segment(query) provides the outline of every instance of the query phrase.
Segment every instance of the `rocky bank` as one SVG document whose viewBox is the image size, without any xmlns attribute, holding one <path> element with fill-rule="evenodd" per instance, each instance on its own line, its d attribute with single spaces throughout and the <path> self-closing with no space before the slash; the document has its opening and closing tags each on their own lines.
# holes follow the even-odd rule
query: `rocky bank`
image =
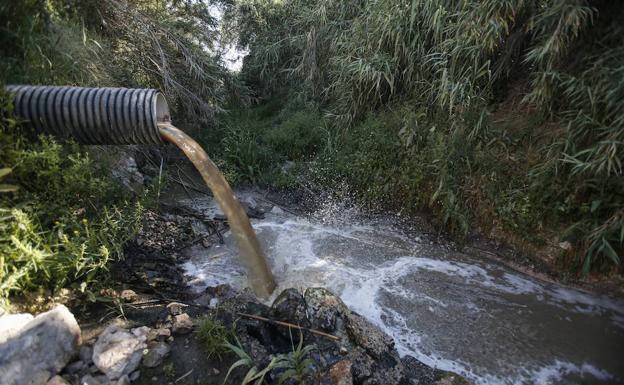
<svg viewBox="0 0 624 385">
<path fill-rule="evenodd" d="M 284 290 L 270 306 L 261 303 L 248 291 L 238 292 L 226 285 L 209 288 L 190 302 L 160 302 L 145 312 L 150 313 L 148 317 L 134 317 L 153 320 L 149 325 L 137 326 L 131 315 L 124 322 L 118 319 L 101 326 L 96 336 L 81 331 L 73 315 L 63 305 L 35 317 L 25 314 L 6 315 L 0 318 L 0 377 L 5 385 L 47 384 L 52 385 L 108 385 L 149 384 L 221 384 L 230 365 L 239 358 L 229 355 L 209 358 L 197 337 L 198 325 L 206 316 L 233 330 L 237 340 L 259 370 L 266 367 L 274 357 L 291 355 L 303 336 L 303 346 L 312 346 L 308 357 L 305 379 L 285 381 L 291 384 L 306 382 L 333 385 L 364 384 L 468 384 L 466 380 L 454 374 L 429 368 L 412 357 L 399 357 L 391 337 L 345 306 L 339 298 L 323 288 L 311 288 L 302 293 L 294 289 Z M 234 369 L 227 384 L 241 384 L 249 368 Z M 265 382 L 271 384 L 278 382 L 284 371 L 278 368 L 266 373 Z M 139 297 L 125 292 L 128 306 L 141 303 Z M 300 326 L 302 330 L 274 322 L 281 321 Z"/>
</svg>

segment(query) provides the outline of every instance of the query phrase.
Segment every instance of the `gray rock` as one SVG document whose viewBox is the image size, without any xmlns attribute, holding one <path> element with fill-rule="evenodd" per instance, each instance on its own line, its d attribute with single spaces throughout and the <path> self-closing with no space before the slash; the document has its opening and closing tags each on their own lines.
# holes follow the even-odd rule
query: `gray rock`
<svg viewBox="0 0 624 385">
<path fill-rule="evenodd" d="M 64 371 L 69 374 L 75 374 L 87 369 L 88 365 L 84 362 L 80 360 L 73 362 L 65 367 Z"/>
<path fill-rule="evenodd" d="M 307 305 L 307 312 L 312 328 L 324 330 L 342 338 L 341 345 L 336 347 L 335 351 L 342 357 L 340 361 L 349 361 L 354 383 L 363 384 L 401 384 L 406 382 L 404 369 L 391 337 L 359 315 L 349 310 L 342 300 L 329 291 L 323 288 L 311 288 L 306 290 L 304 297 Z M 343 370 L 347 370 L 343 367 L 336 367 L 333 371 Z M 338 378 L 334 374 L 334 381 Z"/>
<path fill-rule="evenodd" d="M 436 380 L 435 385 L 471 385 L 471 383 L 463 377 L 455 373 L 443 371 L 438 371 Z"/>
<path fill-rule="evenodd" d="M 0 317 L 0 344 L 1 344 L 19 334 L 19 331 L 30 321 L 34 318 L 33 315 L 26 313 L 20 313 L 18 314 L 11 314 Z"/>
<path fill-rule="evenodd" d="M 70 385 L 69 382 L 62 377 L 58 375 L 57 375 L 53 377 L 45 384 L 48 385 Z"/>
<path fill-rule="evenodd" d="M 322 329 L 331 332 L 335 330 L 338 317 L 342 315 L 350 312 L 341 299 L 329 291 L 323 288 L 308 288 L 305 292 L 304 297 L 307 308 L 308 316 L 312 323 L 311 327 L 317 329 Z"/>
<path fill-rule="evenodd" d="M 269 211 L 273 214 L 279 215 L 284 214 L 284 210 L 282 209 L 278 206 L 273 206 L 273 208 Z"/>
<path fill-rule="evenodd" d="M 145 326 L 135 328 L 131 329 L 132 334 L 144 340 L 146 340 L 151 330 L 149 327 Z"/>
<path fill-rule="evenodd" d="M 93 349 L 92 347 L 87 345 L 83 345 L 80 349 L 79 356 L 81 361 L 85 362 L 86 364 L 90 364 L 94 361 L 92 360 L 93 354 Z"/>
<path fill-rule="evenodd" d="M 353 344 L 364 348 L 369 354 L 378 359 L 382 358 L 386 354 L 390 354 L 394 353 L 394 342 L 392 338 L 358 314 L 352 313 L 347 316 L 346 327 L 349 337 Z"/>
<path fill-rule="evenodd" d="M 367 351 L 359 347 L 355 347 L 350 353 L 349 356 L 352 362 L 352 370 L 354 383 L 370 385 L 403 384 L 407 384 L 407 379 L 405 375 L 403 366 L 397 355 L 389 355 L 381 359 L 376 359 L 370 356 Z"/>
<path fill-rule="evenodd" d="M 140 363 L 142 356 L 142 350 L 146 348 L 145 340 L 146 336 L 138 332 L 139 336 L 115 325 L 111 325 L 105 329 L 96 342 L 93 349 L 93 360 L 98 369 L 106 375 L 111 380 L 115 380 L 137 369 Z"/>
<path fill-rule="evenodd" d="M 170 329 L 164 328 L 160 328 L 156 329 L 151 329 L 147 336 L 147 341 L 162 340 L 167 338 L 171 336 L 171 332 Z"/>
<path fill-rule="evenodd" d="M 130 385 L 131 380 L 130 379 L 128 375 L 124 375 L 118 379 L 116 383 L 116 385 Z"/>
<path fill-rule="evenodd" d="M 415 383 L 419 385 L 431 385 L 435 384 L 436 379 L 435 370 L 421 362 L 415 358 L 411 356 L 404 356 L 402 360 L 405 370 L 407 376 L 410 380 L 414 380 Z"/>
<path fill-rule="evenodd" d="M 282 291 L 274 301 L 271 307 L 271 317 L 277 320 L 295 323 L 308 328 L 310 324 L 307 318 L 306 309 L 306 303 L 302 294 L 298 290 L 290 288 Z M 286 328 L 281 328 L 277 330 L 279 332 L 288 338 L 289 334 L 289 330 Z"/>
<path fill-rule="evenodd" d="M 137 380 L 140 376 L 140 372 L 141 371 L 137 370 L 133 372 L 129 375 L 129 378 L 132 383 L 133 382 Z"/>
<path fill-rule="evenodd" d="M 106 376 L 102 375 L 94 376 L 90 374 L 87 374 L 80 379 L 80 385 L 107 385 L 109 384 L 109 380 Z"/>
<path fill-rule="evenodd" d="M 145 179 L 143 175 L 139 170 L 135 158 L 129 153 L 120 152 L 118 156 L 114 161 L 111 168 L 113 177 L 117 179 L 128 189 L 135 193 L 140 193 L 142 190 L 144 185 Z"/>
<path fill-rule="evenodd" d="M 161 364 L 164 358 L 169 354 L 170 350 L 169 346 L 163 342 L 158 342 L 148 349 L 147 353 L 144 354 L 142 362 L 143 365 L 150 368 L 155 367 Z"/>
<path fill-rule="evenodd" d="M 10 337 L 5 339 L 0 345 L 0 378 L 3 385 L 44 384 L 52 377 L 61 371 L 73 356 L 77 353 L 81 340 L 81 334 L 80 329 L 74 317 L 65 306 L 60 305 L 52 310 L 41 314 L 23 325 L 19 330 L 11 327 Z"/>
<path fill-rule="evenodd" d="M 193 323 L 190 317 L 185 313 L 173 316 L 172 331 L 173 333 L 184 334 L 189 333 L 193 327 Z"/>
</svg>

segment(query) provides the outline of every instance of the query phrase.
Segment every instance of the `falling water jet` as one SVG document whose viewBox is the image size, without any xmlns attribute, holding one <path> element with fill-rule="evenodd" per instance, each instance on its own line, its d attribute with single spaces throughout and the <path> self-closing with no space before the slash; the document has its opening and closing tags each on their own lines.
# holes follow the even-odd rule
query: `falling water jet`
<svg viewBox="0 0 624 385">
<path fill-rule="evenodd" d="M 7 86 L 6 90 L 13 95 L 14 114 L 29 126 L 35 134 L 44 133 L 57 136 L 63 139 L 71 138 L 82 144 L 122 145 L 133 144 L 159 144 L 168 141 L 178 146 L 193 163 L 210 189 L 223 212 L 227 217 L 241 256 L 248 269 L 249 285 L 259 297 L 268 297 L 276 286 L 264 254 L 244 210 L 234 195 L 228 183 L 203 149 L 190 137 L 172 125 L 168 106 L 164 96 L 156 89 L 96 88 L 43 86 Z"/>
<path fill-rule="evenodd" d="M 169 123 L 160 123 L 159 128 L 162 138 L 174 144 L 182 150 L 199 172 L 205 182 L 213 193 L 214 197 L 227 218 L 233 234 L 240 254 L 248 270 L 248 282 L 256 294 L 263 297 L 267 297 L 272 293 L 276 286 L 262 249 L 245 211 L 234 195 L 228 183 L 218 168 L 198 143 L 185 133 Z"/>
</svg>

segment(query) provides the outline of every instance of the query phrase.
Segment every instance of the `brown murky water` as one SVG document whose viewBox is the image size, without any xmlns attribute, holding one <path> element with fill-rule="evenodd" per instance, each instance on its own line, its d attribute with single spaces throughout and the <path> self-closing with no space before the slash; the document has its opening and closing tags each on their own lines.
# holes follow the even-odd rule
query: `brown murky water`
<svg viewBox="0 0 624 385">
<path fill-rule="evenodd" d="M 200 145 L 182 131 L 170 124 L 160 124 L 159 127 L 161 136 L 181 149 L 197 169 L 205 182 L 213 193 L 216 201 L 227 218 L 241 258 L 247 269 L 247 278 L 250 286 L 258 296 L 266 298 L 271 295 L 276 286 L 272 273 L 268 266 L 265 255 L 247 216 L 245 211 L 235 196 L 231 188 L 217 167 Z"/>
<path fill-rule="evenodd" d="M 266 213 L 265 218 L 251 220 L 281 289 L 288 288 L 326 287 L 340 296 L 351 309 L 364 316 L 392 336 L 401 355 L 410 355 L 431 366 L 460 373 L 477 385 L 605 385 L 624 384 L 624 300 L 586 293 L 555 283 L 544 282 L 510 269 L 494 260 L 464 254 L 449 245 L 432 241 L 427 234 L 391 215 L 371 217 L 353 208 L 329 200 L 315 213 L 301 215 L 277 209 L 265 199 L 265 192 L 238 192 L 241 201 L 256 202 L 255 206 Z M 184 266 L 190 283 L 198 290 L 224 283 L 240 288 L 245 288 L 244 267 L 239 264 L 233 238 L 225 232 L 225 243 L 212 245 L 208 250 L 199 244 L 184 251 L 188 259 Z M 192 200 L 180 199 L 178 203 L 208 213 L 219 214 L 211 199 L 200 197 Z"/>
</svg>

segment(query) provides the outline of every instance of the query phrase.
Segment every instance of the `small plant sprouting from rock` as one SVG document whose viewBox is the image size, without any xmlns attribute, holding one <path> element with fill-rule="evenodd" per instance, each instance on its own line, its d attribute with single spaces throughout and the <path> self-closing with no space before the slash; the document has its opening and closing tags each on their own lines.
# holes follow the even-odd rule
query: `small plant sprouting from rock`
<svg viewBox="0 0 624 385">
<path fill-rule="evenodd" d="M 279 354 L 272 358 L 268 365 L 260 370 L 253 360 L 245 350 L 236 338 L 236 345 L 226 343 L 225 347 L 239 357 L 239 360 L 232 364 L 227 373 L 224 383 L 225 384 L 233 370 L 240 366 L 244 366 L 249 368 L 240 385 L 252 384 L 257 385 L 262 384 L 266 375 L 272 370 L 277 369 L 281 369 L 285 370 L 278 377 L 278 385 L 283 384 L 292 379 L 296 384 L 305 384 L 317 374 L 316 363 L 310 356 L 311 352 L 316 349 L 316 345 L 303 345 L 304 340 L 303 335 L 300 331 L 298 344 L 295 348 L 291 333 L 292 352 L 285 354 Z"/>
<path fill-rule="evenodd" d="M 258 385 L 262 384 L 266 375 L 272 370 L 278 367 L 280 356 L 273 357 L 267 366 L 261 370 L 257 366 L 249 355 L 244 349 L 237 338 L 235 338 L 236 345 L 229 343 L 224 344 L 225 347 L 240 358 L 233 364 L 232 364 L 229 369 L 224 380 L 224 384 L 226 384 L 229 377 L 233 370 L 240 366 L 244 366 L 249 368 L 241 383 L 241 385 L 251 384 Z"/>
<path fill-rule="evenodd" d="M 292 352 L 287 355 L 281 355 L 281 359 L 278 366 L 286 370 L 279 376 L 278 384 L 282 384 L 290 379 L 294 380 L 296 384 L 306 384 L 308 380 L 311 380 L 317 372 L 316 368 L 316 362 L 310 357 L 310 353 L 317 348 L 315 344 L 303 345 L 304 340 L 303 335 L 300 330 L 299 335 L 299 342 L 296 348 L 295 348 L 291 333 Z"/>
<path fill-rule="evenodd" d="M 213 356 L 213 355 L 220 359 L 225 354 L 231 351 L 227 346 L 230 343 L 235 340 L 235 335 L 234 331 L 227 328 L 219 321 L 212 317 L 205 317 L 200 323 L 198 334 L 198 337 L 207 353 L 209 358 Z"/>
</svg>

